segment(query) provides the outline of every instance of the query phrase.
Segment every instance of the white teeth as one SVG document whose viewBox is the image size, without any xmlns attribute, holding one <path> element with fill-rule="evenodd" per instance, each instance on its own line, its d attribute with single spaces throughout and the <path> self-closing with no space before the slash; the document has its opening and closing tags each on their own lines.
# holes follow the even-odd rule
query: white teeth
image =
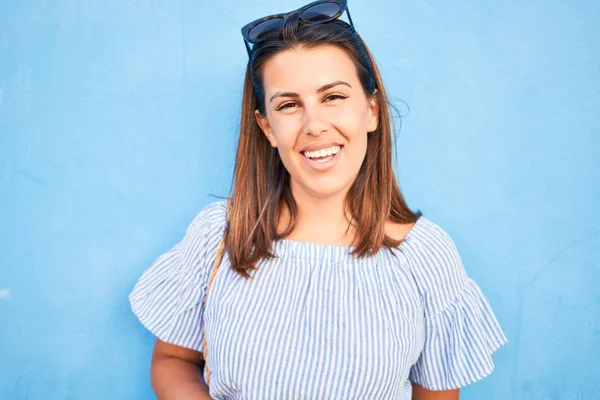
<svg viewBox="0 0 600 400">
<path fill-rule="evenodd" d="M 332 159 L 334 157 L 332 156 L 328 156 L 327 158 L 316 160 L 316 162 L 323 163 L 324 163 Z"/>
<path fill-rule="evenodd" d="M 315 151 L 305 151 L 304 154 L 306 157 L 311 158 L 324 157 L 330 155 L 334 155 L 338 153 L 342 147 L 338 146 L 334 146 L 329 148 Z"/>
</svg>

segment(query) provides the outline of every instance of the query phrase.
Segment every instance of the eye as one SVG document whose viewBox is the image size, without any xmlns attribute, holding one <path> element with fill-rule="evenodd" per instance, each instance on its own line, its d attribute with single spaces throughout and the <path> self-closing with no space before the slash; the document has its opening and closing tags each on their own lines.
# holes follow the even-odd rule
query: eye
<svg viewBox="0 0 600 400">
<path fill-rule="evenodd" d="M 293 102 L 292 102 L 288 102 L 283 104 L 276 109 L 276 111 L 280 111 L 291 107 L 288 107 L 297 104 Z"/>
<path fill-rule="evenodd" d="M 298 104 L 294 102 L 288 102 L 279 106 L 276 110 L 277 111 L 281 111 L 290 108 L 295 108 Z M 345 99 L 348 97 L 337 94 L 332 94 L 325 97 L 325 100 L 334 101 L 340 99 Z"/>
<path fill-rule="evenodd" d="M 347 98 L 347 97 L 336 94 L 334 94 L 327 96 L 326 99 L 331 99 L 331 101 L 339 99 L 343 99 Z"/>
</svg>

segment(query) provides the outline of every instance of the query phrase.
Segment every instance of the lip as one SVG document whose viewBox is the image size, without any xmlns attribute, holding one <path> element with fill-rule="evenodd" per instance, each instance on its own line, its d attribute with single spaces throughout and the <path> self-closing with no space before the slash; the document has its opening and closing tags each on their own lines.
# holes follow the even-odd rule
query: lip
<svg viewBox="0 0 600 400">
<path fill-rule="evenodd" d="M 324 163 L 312 160 L 307 157 L 303 154 L 300 154 L 308 166 L 312 169 L 318 172 L 323 172 L 328 170 L 334 167 L 337 163 L 343 151 L 343 147 L 342 145 L 339 152 L 332 158 L 328 161 Z"/>
<path fill-rule="evenodd" d="M 314 151 L 329 148 L 334 146 L 338 146 L 343 147 L 343 145 L 339 143 L 335 142 L 324 142 L 322 143 L 313 143 L 309 145 L 306 146 L 299 151 L 301 152 L 310 151 Z"/>
</svg>

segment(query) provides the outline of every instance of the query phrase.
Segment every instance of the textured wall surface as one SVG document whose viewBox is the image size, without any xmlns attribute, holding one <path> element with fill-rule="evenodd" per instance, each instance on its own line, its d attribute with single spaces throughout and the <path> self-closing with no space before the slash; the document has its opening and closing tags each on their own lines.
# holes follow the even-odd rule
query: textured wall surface
<svg viewBox="0 0 600 400">
<path fill-rule="evenodd" d="M 35 0 L 0 3 L 0 399 L 151 399 L 148 368 L 153 337 L 141 327 L 128 308 L 127 295 L 144 267 L 181 237 L 183 230 L 203 205 L 228 192 L 236 142 L 243 74 L 247 57 L 239 30 L 244 23 L 267 14 L 298 8 L 303 2 L 274 0 L 233 1 Z M 410 206 L 437 222 L 454 237 L 467 269 L 487 295 L 511 343 L 495 354 L 496 370 L 489 378 L 463 389 L 463 399 L 600 399 L 600 383 L 597 361 L 600 357 L 600 112 L 600 2 L 592 1 L 388 1 L 349 1 L 355 26 L 377 57 L 390 97 L 405 116 L 397 140 L 397 176 Z"/>
</svg>

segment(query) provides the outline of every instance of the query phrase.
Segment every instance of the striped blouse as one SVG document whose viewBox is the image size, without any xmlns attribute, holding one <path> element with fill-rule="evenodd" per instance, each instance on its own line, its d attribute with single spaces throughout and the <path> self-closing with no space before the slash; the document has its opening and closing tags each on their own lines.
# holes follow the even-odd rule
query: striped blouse
<svg viewBox="0 0 600 400">
<path fill-rule="evenodd" d="M 206 205 L 187 229 L 183 238 L 144 271 L 129 296 L 132 311 L 146 328 L 163 341 L 199 351 L 203 350 L 202 327 L 205 323 L 209 350 L 208 361 L 211 369 L 210 396 L 218 399 L 411 399 L 411 381 L 431 390 L 458 388 L 482 379 L 493 371 L 492 353 L 508 342 L 485 296 L 465 270 L 454 242 L 442 228 L 424 216 L 420 217 L 397 249 L 380 249 L 376 255 L 363 259 L 354 258 L 349 247 L 311 243 L 283 239 L 274 242 L 272 250 L 278 258 L 259 262 L 251 280 L 246 280 L 232 271 L 226 253 L 215 277 L 205 310 L 204 303 L 209 274 L 226 225 L 224 199 Z"/>
</svg>

